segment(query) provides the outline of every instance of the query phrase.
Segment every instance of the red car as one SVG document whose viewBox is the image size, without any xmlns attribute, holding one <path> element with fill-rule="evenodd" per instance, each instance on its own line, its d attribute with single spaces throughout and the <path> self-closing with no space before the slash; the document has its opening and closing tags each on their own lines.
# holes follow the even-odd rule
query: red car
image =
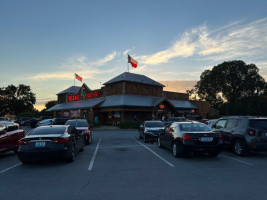
<svg viewBox="0 0 267 200">
<path fill-rule="evenodd" d="M 19 140 L 25 136 L 25 132 L 21 129 L 19 124 L 11 122 L 6 122 L 2 121 L 4 122 L 0 122 L 0 153 L 8 152 L 9 151 L 13 151 L 16 153 L 18 150 L 18 140 Z"/>
<path fill-rule="evenodd" d="M 89 124 L 88 123 L 85 119 L 72 119 L 74 120 L 69 120 L 64 124 L 66 125 L 70 125 L 74 127 L 75 127 L 78 132 L 82 133 L 84 141 L 85 141 L 85 144 L 89 144 L 92 143 L 92 135 Z"/>
</svg>

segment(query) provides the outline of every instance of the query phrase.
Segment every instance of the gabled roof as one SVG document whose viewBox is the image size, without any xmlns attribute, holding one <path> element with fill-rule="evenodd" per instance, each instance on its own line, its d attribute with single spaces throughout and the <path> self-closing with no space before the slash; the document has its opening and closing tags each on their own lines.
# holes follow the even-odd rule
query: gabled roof
<svg viewBox="0 0 267 200">
<path fill-rule="evenodd" d="M 79 86 L 72 86 L 58 93 L 57 95 L 64 94 L 78 94 L 79 91 L 81 87 Z"/>
<path fill-rule="evenodd" d="M 86 109 L 91 108 L 99 104 L 105 100 L 105 98 L 103 97 L 99 98 L 97 98 L 86 100 L 82 100 L 78 101 L 68 102 L 60 104 L 58 104 L 46 110 L 46 112 L 56 111 L 63 110 L 71 110 Z"/>
<path fill-rule="evenodd" d="M 163 87 L 166 87 L 160 83 L 153 80 L 144 75 L 137 74 L 126 72 L 123 73 L 108 81 L 103 84 L 104 85 L 108 85 L 112 83 L 120 82 L 125 81 L 130 82 L 141 83 L 151 85 Z"/>
</svg>

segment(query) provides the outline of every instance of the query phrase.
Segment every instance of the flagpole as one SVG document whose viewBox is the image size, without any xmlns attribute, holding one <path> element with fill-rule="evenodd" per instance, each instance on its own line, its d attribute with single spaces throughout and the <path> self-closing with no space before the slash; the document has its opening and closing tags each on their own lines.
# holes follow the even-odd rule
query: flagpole
<svg viewBox="0 0 267 200">
<path fill-rule="evenodd" d="M 75 72 L 74 74 L 74 87 L 75 85 Z"/>
<path fill-rule="evenodd" d="M 127 63 L 128 73 L 129 71 L 129 60 L 128 62 L 129 54 L 127 57 Z"/>
</svg>

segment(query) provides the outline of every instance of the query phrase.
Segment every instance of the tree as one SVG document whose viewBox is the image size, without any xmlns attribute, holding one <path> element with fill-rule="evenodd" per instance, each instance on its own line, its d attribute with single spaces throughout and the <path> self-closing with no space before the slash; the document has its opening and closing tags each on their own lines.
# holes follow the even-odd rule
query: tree
<svg viewBox="0 0 267 200">
<path fill-rule="evenodd" d="M 232 61 L 224 62 L 216 66 L 214 66 L 212 70 L 206 70 L 201 74 L 200 79 L 195 86 L 196 91 L 200 99 L 205 100 L 211 103 L 215 108 L 219 108 L 226 101 L 228 107 L 228 104 L 236 105 L 241 102 L 242 99 L 256 98 L 263 94 L 265 86 L 265 79 L 258 74 L 259 70 L 255 64 L 247 64 L 243 61 L 239 60 Z"/>
<path fill-rule="evenodd" d="M 45 105 L 46 109 L 45 107 L 45 110 L 50 108 L 57 104 L 57 101 L 55 100 L 50 100 L 52 101 L 48 101 Z"/>
<path fill-rule="evenodd" d="M 31 92 L 30 86 L 27 86 L 21 83 L 18 87 L 11 85 L 4 87 L 0 89 L 0 101 L 1 106 L 0 109 L 0 113 L 3 115 L 8 113 L 10 114 L 14 114 L 16 115 L 22 112 L 32 111 L 34 110 L 33 105 L 35 104 L 36 100 L 35 94 Z"/>
</svg>

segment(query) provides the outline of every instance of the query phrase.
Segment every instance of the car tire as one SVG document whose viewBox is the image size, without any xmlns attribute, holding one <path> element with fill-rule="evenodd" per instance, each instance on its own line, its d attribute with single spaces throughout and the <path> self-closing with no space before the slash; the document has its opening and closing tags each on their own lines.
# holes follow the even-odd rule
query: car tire
<svg viewBox="0 0 267 200">
<path fill-rule="evenodd" d="M 144 134 L 143 139 L 144 143 L 147 143 L 148 141 L 146 137 L 146 134 Z"/>
<path fill-rule="evenodd" d="M 218 154 L 218 152 L 210 152 L 207 154 L 211 157 L 216 157 Z"/>
<path fill-rule="evenodd" d="M 244 141 L 240 140 L 236 140 L 234 143 L 234 151 L 236 155 L 241 156 L 246 156 L 248 152 L 248 150 L 247 146 Z"/>
<path fill-rule="evenodd" d="M 184 154 L 182 146 L 177 143 L 173 143 L 172 148 L 172 152 L 174 157 L 183 157 Z"/>
<path fill-rule="evenodd" d="M 22 164 L 27 165 L 25 164 L 30 164 L 32 162 L 28 160 L 20 160 Z"/>
<path fill-rule="evenodd" d="M 69 162 L 73 162 L 75 160 L 76 156 L 76 151 L 74 145 L 72 145 L 71 152 L 70 151 L 71 155 L 71 156 L 67 158 L 68 163 Z"/>
<path fill-rule="evenodd" d="M 162 144 L 161 143 L 160 137 L 158 137 L 158 146 L 159 148 L 163 148 Z"/>
</svg>

